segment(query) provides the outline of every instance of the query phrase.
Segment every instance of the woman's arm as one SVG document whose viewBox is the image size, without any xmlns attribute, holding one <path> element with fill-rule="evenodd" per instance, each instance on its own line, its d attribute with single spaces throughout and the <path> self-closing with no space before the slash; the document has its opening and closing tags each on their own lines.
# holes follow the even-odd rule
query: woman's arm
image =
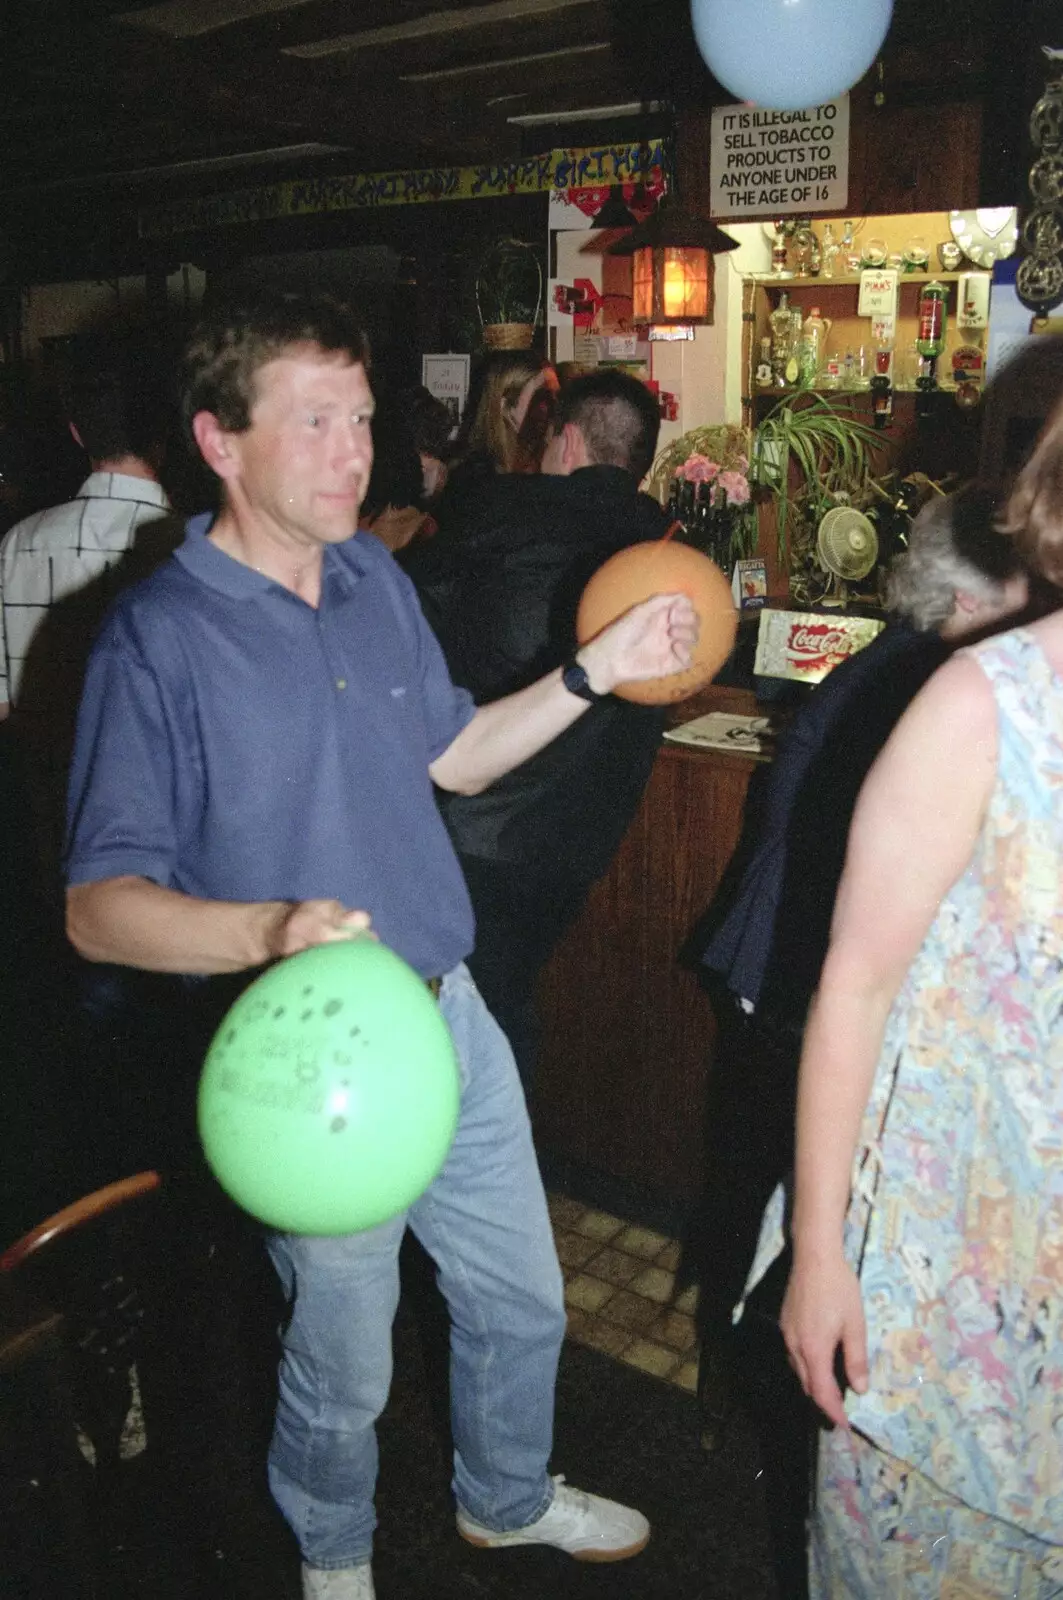
<svg viewBox="0 0 1063 1600">
<path fill-rule="evenodd" d="M 790 1357 L 805 1389 L 831 1420 L 845 1426 L 845 1412 L 833 1365 L 840 1344 L 849 1383 L 861 1393 L 867 1384 L 866 1337 L 858 1285 L 842 1254 L 842 1228 L 849 1201 L 852 1162 L 890 1008 L 944 897 L 970 862 L 994 782 L 997 737 L 995 705 L 988 681 L 973 659 L 956 658 L 941 669 L 913 702 L 869 774 L 855 811 L 822 980 L 806 1029 L 799 1081 L 793 1230 L 794 1265 L 781 1320 Z"/>
</svg>

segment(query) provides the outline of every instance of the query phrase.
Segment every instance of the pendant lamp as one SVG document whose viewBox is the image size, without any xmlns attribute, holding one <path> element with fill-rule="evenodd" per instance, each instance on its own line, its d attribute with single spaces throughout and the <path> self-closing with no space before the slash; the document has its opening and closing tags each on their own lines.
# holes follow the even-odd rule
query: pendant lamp
<svg viewBox="0 0 1063 1600">
<path fill-rule="evenodd" d="M 714 224 L 665 199 L 650 217 L 608 246 L 608 254 L 633 256 L 633 322 L 655 326 L 712 324 L 714 307 L 714 256 L 737 248 L 739 243 Z"/>
</svg>

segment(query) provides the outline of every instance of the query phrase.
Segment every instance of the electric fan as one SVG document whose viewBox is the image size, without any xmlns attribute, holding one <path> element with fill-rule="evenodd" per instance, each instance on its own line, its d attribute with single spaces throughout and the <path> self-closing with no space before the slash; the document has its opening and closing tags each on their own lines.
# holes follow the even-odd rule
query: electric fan
<svg viewBox="0 0 1063 1600">
<path fill-rule="evenodd" d="M 877 533 L 870 519 L 852 506 L 843 505 L 827 510 L 818 525 L 816 546 L 819 562 L 832 578 L 831 589 L 823 596 L 822 605 L 844 606 L 848 598 L 847 584 L 865 577 L 875 565 L 879 549 Z"/>
</svg>

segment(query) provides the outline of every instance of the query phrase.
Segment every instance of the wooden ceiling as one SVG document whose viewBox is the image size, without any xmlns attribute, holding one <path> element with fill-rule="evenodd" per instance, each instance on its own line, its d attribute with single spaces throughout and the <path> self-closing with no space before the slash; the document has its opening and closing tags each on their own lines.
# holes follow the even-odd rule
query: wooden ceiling
<svg viewBox="0 0 1063 1600">
<path fill-rule="evenodd" d="M 171 0 L 136 8 L 117 0 L 8 0 L 3 53 L 6 79 L 0 99 L 0 191 L 10 197 L 116 184 L 160 193 L 231 182 L 232 176 L 317 167 L 350 172 L 502 160 L 557 144 L 617 135 L 608 129 L 624 119 L 645 125 L 647 103 L 678 111 L 728 100 L 699 61 L 690 29 L 688 0 L 379 0 Z M 958 98 L 982 91 L 997 39 L 990 13 L 1012 14 L 1024 0 L 899 0 L 885 54 L 891 92 Z"/>
</svg>

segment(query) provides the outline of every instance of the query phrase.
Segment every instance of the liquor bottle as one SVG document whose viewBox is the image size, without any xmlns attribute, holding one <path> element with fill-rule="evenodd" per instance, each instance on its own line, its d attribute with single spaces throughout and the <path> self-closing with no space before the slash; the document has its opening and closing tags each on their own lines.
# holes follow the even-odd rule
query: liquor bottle
<svg viewBox="0 0 1063 1600">
<path fill-rule="evenodd" d="M 788 294 L 784 290 L 780 295 L 779 303 L 769 316 L 768 320 L 771 336 L 771 356 L 774 378 L 777 386 L 782 387 L 786 382 L 786 367 L 792 353 L 792 330 L 793 326 Z"/>
<path fill-rule="evenodd" d="M 773 383 L 773 373 L 771 357 L 771 338 L 765 335 L 760 341 L 760 355 L 756 366 L 754 380 L 757 387 L 761 389 L 769 389 Z"/>
<path fill-rule="evenodd" d="M 713 556 L 713 535 L 711 502 L 712 492 L 712 484 L 699 485 L 693 527 L 691 531 L 691 543 L 698 549 L 711 557 Z"/>
<path fill-rule="evenodd" d="M 823 364 L 825 346 L 831 323 L 822 317 L 818 306 L 812 306 L 803 324 L 799 359 L 801 384 L 807 387 L 815 387 Z"/>
<path fill-rule="evenodd" d="M 920 355 L 926 358 L 935 359 L 941 355 L 945 348 L 948 289 L 942 284 L 935 280 L 923 285 L 919 295 L 917 309 L 917 348 Z"/>
<path fill-rule="evenodd" d="M 871 384 L 873 423 L 876 428 L 883 429 L 891 426 L 893 411 L 893 378 L 894 356 L 893 336 L 888 325 L 874 327 L 875 347 Z"/>
<path fill-rule="evenodd" d="M 932 413 L 932 394 L 937 386 L 936 371 L 937 359 L 945 350 L 947 288 L 936 279 L 922 286 L 917 305 L 917 327 L 916 348 L 923 362 L 923 370 L 916 381 L 917 397 L 915 411 L 917 419 L 927 419 Z"/>
<path fill-rule="evenodd" d="M 696 514 L 697 498 L 697 492 L 695 484 L 689 481 L 684 481 L 681 486 L 679 498 L 678 517 L 685 535 L 689 536 L 694 532 Z"/>
<path fill-rule="evenodd" d="M 854 252 L 854 228 L 852 220 L 846 220 L 843 225 L 839 247 L 845 272 L 850 273 L 859 270 L 859 261 Z"/>
<path fill-rule="evenodd" d="M 799 307 L 791 305 L 791 322 L 789 351 L 784 371 L 785 384 L 790 387 L 797 385 L 799 378 L 799 358 L 802 334 L 802 313 Z"/>
<path fill-rule="evenodd" d="M 838 253 L 839 247 L 834 238 L 833 226 L 829 221 L 824 224 L 821 254 L 822 274 L 824 278 L 833 278 L 835 258 Z"/>
</svg>

